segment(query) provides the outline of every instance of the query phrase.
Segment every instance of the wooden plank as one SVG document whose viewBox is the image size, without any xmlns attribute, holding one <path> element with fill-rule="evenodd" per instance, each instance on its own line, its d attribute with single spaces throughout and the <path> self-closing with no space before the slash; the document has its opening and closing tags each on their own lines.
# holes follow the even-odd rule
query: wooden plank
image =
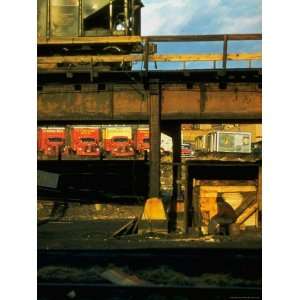
<svg viewBox="0 0 300 300">
<path fill-rule="evenodd" d="M 236 222 L 236 223 L 241 225 L 242 224 L 246 222 L 258 209 L 258 204 L 256 201 L 255 203 L 245 210 L 238 218 Z"/>
<path fill-rule="evenodd" d="M 212 61 L 222 61 L 223 59 L 223 54 L 209 53 L 203 53 L 199 54 L 158 54 L 150 55 L 149 59 L 150 61 L 159 62 L 179 62 Z M 255 52 L 257 53 L 235 53 L 227 54 L 227 60 L 259 60 L 263 57 L 262 56 L 260 52 Z"/>
<path fill-rule="evenodd" d="M 201 188 L 201 192 L 211 193 L 215 192 L 224 193 L 244 192 L 254 192 L 256 191 L 256 187 L 254 186 L 202 186 Z"/>
<path fill-rule="evenodd" d="M 144 60 L 144 56 L 140 54 L 130 54 L 126 55 L 96 55 L 90 56 L 86 55 L 84 56 L 80 55 L 76 56 L 58 56 L 42 57 L 38 57 L 38 68 L 46 68 L 45 64 L 46 65 L 66 63 L 99 63 L 103 62 L 107 63 L 116 62 L 138 62 Z M 214 53 L 202 53 L 200 54 L 159 54 L 149 55 L 149 61 L 154 62 L 185 62 L 208 61 L 223 61 L 223 55 Z M 254 53 L 232 53 L 227 55 L 227 60 L 233 61 L 252 60 L 261 60 L 262 56 L 260 52 Z"/>
</svg>

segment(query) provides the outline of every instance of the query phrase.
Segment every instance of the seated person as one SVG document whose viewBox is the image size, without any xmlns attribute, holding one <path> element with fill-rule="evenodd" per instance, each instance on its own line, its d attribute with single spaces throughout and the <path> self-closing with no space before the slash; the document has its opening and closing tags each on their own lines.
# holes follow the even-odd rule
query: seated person
<svg viewBox="0 0 300 300">
<path fill-rule="evenodd" d="M 218 195 L 216 200 L 217 204 L 217 213 L 216 215 L 212 217 L 208 226 L 208 234 L 214 234 L 218 233 L 217 228 L 223 225 L 229 225 L 235 222 L 237 217 L 235 212 L 231 205 L 225 201 L 223 197 L 219 195 Z"/>
</svg>

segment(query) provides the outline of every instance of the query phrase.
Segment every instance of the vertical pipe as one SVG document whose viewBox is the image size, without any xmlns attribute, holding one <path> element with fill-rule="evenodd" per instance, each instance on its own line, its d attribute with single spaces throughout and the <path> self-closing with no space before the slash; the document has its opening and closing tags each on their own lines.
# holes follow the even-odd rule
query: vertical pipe
<svg viewBox="0 0 300 300">
<path fill-rule="evenodd" d="M 110 0 L 109 5 L 109 26 L 110 34 L 113 35 L 113 2 L 114 1 Z"/>
<path fill-rule="evenodd" d="M 199 190 L 200 192 L 199 184 L 195 181 L 197 180 L 193 179 L 193 187 L 192 196 L 193 214 L 193 229 L 197 234 L 202 235 L 201 228 L 201 215 L 199 207 L 200 206 L 199 195 Z"/>
<path fill-rule="evenodd" d="M 51 20 L 50 18 L 51 14 L 50 9 L 51 11 L 51 5 L 50 1 L 52 0 L 47 0 L 47 17 L 46 32 L 47 39 L 49 39 L 51 34 Z"/>
<path fill-rule="evenodd" d="M 188 234 L 189 222 L 189 202 L 188 195 L 189 183 L 188 185 L 189 171 L 188 167 L 185 163 L 184 165 L 185 171 L 185 176 L 184 193 L 184 233 L 187 234 Z"/>
<path fill-rule="evenodd" d="M 228 40 L 228 36 L 226 35 L 224 35 L 223 53 L 223 69 L 226 69 L 227 61 L 227 56 Z"/>
<path fill-rule="evenodd" d="M 173 192 L 171 200 L 169 219 L 170 219 L 170 224 L 169 228 L 171 232 L 176 230 L 177 216 L 177 200 L 180 195 L 181 179 L 181 174 L 180 170 L 181 166 L 181 124 L 177 122 L 175 123 L 177 124 L 172 124 L 171 137 L 172 135 L 173 143 L 173 163 L 175 163 L 173 166 Z"/>
<path fill-rule="evenodd" d="M 135 24 L 135 0 L 131 0 L 131 22 L 130 26 L 132 30 L 131 31 L 131 35 L 136 35 Z"/>
<path fill-rule="evenodd" d="M 263 167 L 259 166 L 258 175 L 257 193 L 257 195 L 258 210 L 257 215 L 257 221 L 256 221 L 258 228 L 261 228 L 261 221 L 262 203 L 262 168 Z"/>
<path fill-rule="evenodd" d="M 150 119 L 150 176 L 150 182 L 149 197 L 160 197 L 160 134 L 160 102 L 161 98 L 160 88 L 158 82 L 150 84 L 149 107 L 150 115 L 149 119 Z"/>
<path fill-rule="evenodd" d="M 82 36 L 83 34 L 83 17 L 82 8 L 83 10 L 82 5 L 82 0 L 79 0 L 79 25 L 78 23 L 79 27 L 79 36 Z"/>
<path fill-rule="evenodd" d="M 124 8 L 125 24 L 125 35 L 128 35 L 128 0 L 124 0 Z"/>
<path fill-rule="evenodd" d="M 162 131 L 168 135 L 172 137 L 173 145 L 172 150 L 173 154 L 172 177 L 172 196 L 170 200 L 168 217 L 169 217 L 168 227 L 168 231 L 171 232 L 176 230 L 177 218 L 177 202 L 181 194 L 181 135 L 181 126 L 180 122 L 174 121 L 163 122 Z"/>
<path fill-rule="evenodd" d="M 148 76 L 149 62 L 149 40 L 147 37 L 145 41 L 144 52 L 144 67 L 146 74 L 146 76 Z"/>
<path fill-rule="evenodd" d="M 184 231 L 186 235 L 189 231 L 189 228 L 192 222 L 192 218 L 191 217 L 193 213 L 192 199 L 193 197 L 193 180 L 191 175 L 191 169 L 192 165 L 188 164 L 185 164 L 186 168 L 185 177 L 186 175 L 185 184 L 185 188 L 184 207 Z"/>
</svg>

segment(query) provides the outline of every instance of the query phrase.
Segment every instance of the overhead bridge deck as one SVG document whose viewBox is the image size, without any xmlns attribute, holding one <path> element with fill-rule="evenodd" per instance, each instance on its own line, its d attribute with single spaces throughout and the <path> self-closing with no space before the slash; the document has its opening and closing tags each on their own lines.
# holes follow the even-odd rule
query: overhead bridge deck
<svg viewBox="0 0 300 300">
<path fill-rule="evenodd" d="M 247 72 L 240 70 L 231 70 L 222 77 L 222 73 L 215 71 L 178 71 L 174 72 L 158 71 L 150 72 L 150 90 L 146 89 L 142 82 L 141 74 L 135 71 L 130 72 L 103 73 L 102 83 L 88 83 L 82 80 L 80 85 L 78 82 L 67 81 L 59 85 L 49 80 L 47 84 L 43 84 L 38 92 L 38 121 L 94 121 L 98 122 L 129 121 L 147 121 L 149 117 L 149 103 L 151 95 L 155 92 L 161 104 L 161 120 L 187 121 L 238 120 L 261 121 L 261 79 L 260 70 L 256 69 Z M 220 82 L 226 85 L 220 89 Z"/>
</svg>

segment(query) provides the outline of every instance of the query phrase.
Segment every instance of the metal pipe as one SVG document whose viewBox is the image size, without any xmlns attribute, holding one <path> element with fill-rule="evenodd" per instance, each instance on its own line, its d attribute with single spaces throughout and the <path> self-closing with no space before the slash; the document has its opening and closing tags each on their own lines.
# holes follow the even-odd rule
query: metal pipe
<svg viewBox="0 0 300 300">
<path fill-rule="evenodd" d="M 128 0 L 124 0 L 124 9 L 125 25 L 125 34 L 128 35 Z"/>
<path fill-rule="evenodd" d="M 227 57 L 228 41 L 228 36 L 226 35 L 224 35 L 224 39 L 223 52 L 223 69 L 226 69 L 227 61 Z"/>
<path fill-rule="evenodd" d="M 82 36 L 83 34 L 83 19 L 82 15 L 83 17 L 82 10 L 82 0 L 79 0 L 79 25 L 78 23 L 79 27 L 79 36 Z"/>
<path fill-rule="evenodd" d="M 47 0 L 47 18 L 46 29 L 46 33 L 47 39 L 50 38 L 51 32 L 51 26 L 50 11 L 51 5 L 50 1 L 52 0 Z"/>
<path fill-rule="evenodd" d="M 113 35 L 113 0 L 110 0 L 109 5 L 109 27 L 111 35 Z"/>
<path fill-rule="evenodd" d="M 135 0 L 131 0 L 131 35 L 135 35 L 136 34 L 135 29 Z"/>
</svg>

